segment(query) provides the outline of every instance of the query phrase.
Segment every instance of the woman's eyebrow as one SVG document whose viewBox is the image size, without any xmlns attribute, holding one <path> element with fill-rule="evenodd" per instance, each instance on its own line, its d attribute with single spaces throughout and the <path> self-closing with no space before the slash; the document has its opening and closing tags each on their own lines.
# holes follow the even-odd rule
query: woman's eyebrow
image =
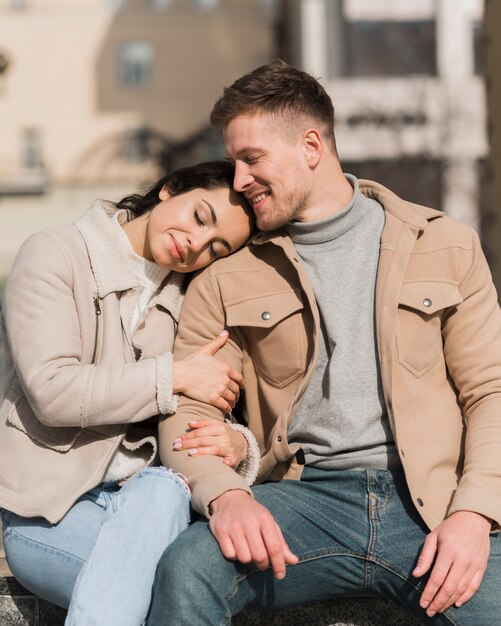
<svg viewBox="0 0 501 626">
<path fill-rule="evenodd" d="M 202 200 L 208 207 L 210 211 L 212 224 L 215 225 L 217 224 L 217 218 L 216 213 L 212 205 L 206 200 L 202 198 Z M 219 239 L 220 243 L 226 247 L 230 253 L 232 252 L 232 248 L 228 241 L 224 239 Z"/>
</svg>

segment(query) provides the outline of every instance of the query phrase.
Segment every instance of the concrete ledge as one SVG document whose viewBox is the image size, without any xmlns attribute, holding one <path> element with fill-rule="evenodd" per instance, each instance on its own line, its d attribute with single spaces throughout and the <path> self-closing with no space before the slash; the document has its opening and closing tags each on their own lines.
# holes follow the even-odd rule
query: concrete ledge
<svg viewBox="0 0 501 626">
<path fill-rule="evenodd" d="M 396 626 L 418 626 L 422 623 L 399 607 L 390 602 L 377 599 L 360 599 L 354 598 L 333 601 L 311 606 L 284 610 L 271 613 L 264 613 L 253 611 L 246 611 L 232 621 L 235 626 Z M 0 559 L 0 626 L 63 626 L 66 613 L 63 609 L 52 605 L 38 598 L 22 587 L 12 575 L 4 559 Z"/>
</svg>

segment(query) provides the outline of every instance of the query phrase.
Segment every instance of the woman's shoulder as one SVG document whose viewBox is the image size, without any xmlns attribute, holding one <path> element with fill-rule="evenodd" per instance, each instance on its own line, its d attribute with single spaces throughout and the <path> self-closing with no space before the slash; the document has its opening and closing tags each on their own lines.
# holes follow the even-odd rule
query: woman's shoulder
<svg viewBox="0 0 501 626">
<path fill-rule="evenodd" d="M 85 247 L 78 231 L 73 224 L 50 226 L 33 234 L 24 241 L 17 253 L 13 268 L 14 270 L 21 265 L 27 263 L 31 266 L 37 265 L 40 269 L 46 266 L 53 269 L 55 264 L 60 263 L 64 258 L 67 263 L 72 259 L 85 253 Z"/>
</svg>

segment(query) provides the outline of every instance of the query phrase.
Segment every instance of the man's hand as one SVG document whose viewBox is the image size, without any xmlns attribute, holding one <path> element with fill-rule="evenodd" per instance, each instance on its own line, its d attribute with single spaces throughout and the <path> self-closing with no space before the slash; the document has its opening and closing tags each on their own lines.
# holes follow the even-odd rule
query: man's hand
<svg viewBox="0 0 501 626">
<path fill-rule="evenodd" d="M 283 536 L 280 528 L 269 511 L 263 506 L 257 502 L 246 492 L 242 490 L 233 490 L 224 493 L 211 503 L 211 510 L 212 514 L 209 523 L 210 529 L 217 540 L 223 554 L 226 558 L 246 563 L 254 562 L 259 570 L 264 570 L 271 566 L 275 577 L 279 580 L 285 578 L 286 564 L 293 565 L 298 562 L 298 558 L 290 550 Z"/>
<path fill-rule="evenodd" d="M 435 560 L 428 582 L 422 593 L 420 604 L 429 617 L 443 612 L 454 604 L 457 608 L 468 601 L 476 592 L 480 586 L 486 568 L 490 550 L 489 534 L 491 527 L 491 521 L 477 513 L 466 511 L 458 511 L 445 520 L 434 530 L 427 537 L 418 559 L 417 565 L 413 572 L 413 576 L 420 577 L 427 573 Z"/>
</svg>

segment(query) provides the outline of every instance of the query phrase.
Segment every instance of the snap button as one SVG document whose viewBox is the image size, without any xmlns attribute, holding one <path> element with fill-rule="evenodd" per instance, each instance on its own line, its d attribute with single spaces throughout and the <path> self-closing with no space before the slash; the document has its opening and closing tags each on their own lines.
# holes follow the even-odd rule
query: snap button
<svg viewBox="0 0 501 626">
<path fill-rule="evenodd" d="M 432 303 L 431 299 L 427 298 L 426 297 L 423 301 L 423 305 L 426 307 L 431 307 Z"/>
<path fill-rule="evenodd" d="M 424 504 L 421 498 L 419 498 L 418 497 L 417 502 L 421 507 L 425 505 Z"/>
<path fill-rule="evenodd" d="M 269 320 L 271 317 L 271 316 L 270 312 L 266 311 L 265 311 L 261 313 L 261 318 L 265 321 Z"/>
</svg>

